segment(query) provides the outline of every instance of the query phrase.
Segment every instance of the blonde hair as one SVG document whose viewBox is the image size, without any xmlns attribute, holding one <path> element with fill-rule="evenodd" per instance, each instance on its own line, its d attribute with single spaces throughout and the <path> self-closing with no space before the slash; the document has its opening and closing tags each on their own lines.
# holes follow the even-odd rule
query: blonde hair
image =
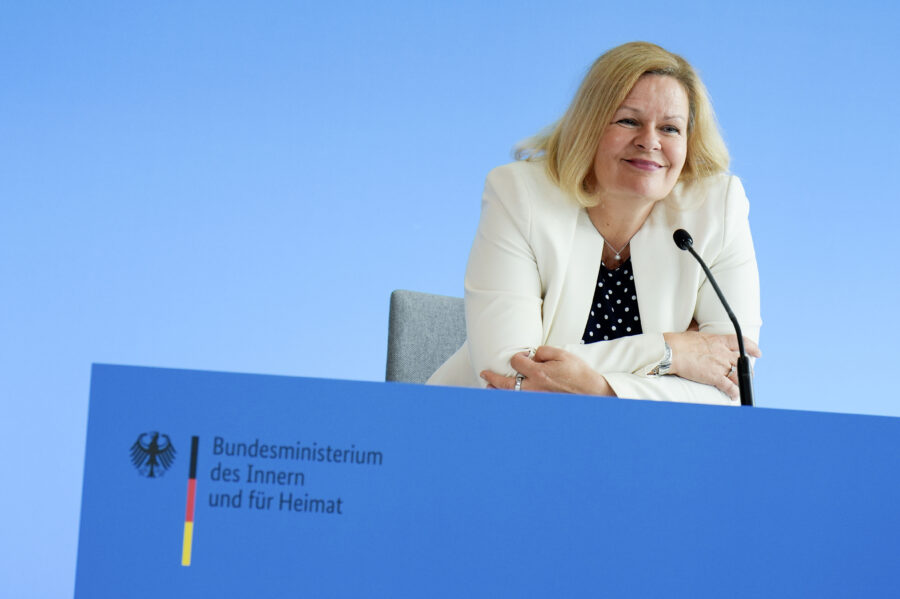
<svg viewBox="0 0 900 599">
<path fill-rule="evenodd" d="M 563 117 L 545 131 L 517 146 L 514 157 L 519 160 L 545 160 L 548 176 L 563 190 L 570 193 L 584 206 L 595 206 L 598 200 L 585 185 L 593 172 L 593 166 L 599 140 L 614 114 L 640 78 L 649 74 L 673 77 L 682 84 L 688 97 L 689 113 L 686 160 L 678 181 L 693 181 L 728 170 L 729 154 L 718 128 L 713 110 L 705 87 L 696 72 L 686 60 L 654 44 L 643 42 L 630 42 L 609 50 L 594 62 Z"/>
</svg>

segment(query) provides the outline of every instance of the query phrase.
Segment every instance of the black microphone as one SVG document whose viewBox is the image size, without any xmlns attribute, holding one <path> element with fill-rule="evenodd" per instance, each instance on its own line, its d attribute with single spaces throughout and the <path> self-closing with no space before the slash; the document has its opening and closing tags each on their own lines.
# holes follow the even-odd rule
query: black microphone
<svg viewBox="0 0 900 599">
<path fill-rule="evenodd" d="M 726 311 L 735 329 L 739 346 L 739 357 L 737 363 L 737 371 L 741 405 L 748 406 L 753 406 L 752 391 L 752 384 L 750 370 L 750 363 L 745 351 L 742 333 L 738 321 L 721 291 L 708 267 L 692 247 L 693 240 L 690 234 L 683 229 L 677 229 L 673 235 L 674 242 L 679 249 L 687 251 L 698 261 Z"/>
</svg>

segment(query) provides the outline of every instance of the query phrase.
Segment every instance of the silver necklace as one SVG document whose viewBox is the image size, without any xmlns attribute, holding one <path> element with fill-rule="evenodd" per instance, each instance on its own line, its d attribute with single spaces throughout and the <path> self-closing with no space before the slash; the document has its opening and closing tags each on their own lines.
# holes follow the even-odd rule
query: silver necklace
<svg viewBox="0 0 900 599">
<path fill-rule="evenodd" d="M 627 248 L 630 243 L 630 239 L 624 244 L 622 248 L 618 250 L 614 247 L 604 238 L 604 242 L 615 254 L 615 258 L 617 261 L 621 261 L 621 253 Z"/>
</svg>

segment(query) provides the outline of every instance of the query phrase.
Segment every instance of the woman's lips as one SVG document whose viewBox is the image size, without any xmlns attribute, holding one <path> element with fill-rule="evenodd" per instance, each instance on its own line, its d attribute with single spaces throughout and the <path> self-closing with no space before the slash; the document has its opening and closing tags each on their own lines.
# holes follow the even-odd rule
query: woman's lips
<svg viewBox="0 0 900 599">
<path fill-rule="evenodd" d="M 652 161 L 637 159 L 628 159 L 624 160 L 636 168 L 643 170 L 650 171 L 654 171 L 663 168 L 662 165 Z"/>
</svg>

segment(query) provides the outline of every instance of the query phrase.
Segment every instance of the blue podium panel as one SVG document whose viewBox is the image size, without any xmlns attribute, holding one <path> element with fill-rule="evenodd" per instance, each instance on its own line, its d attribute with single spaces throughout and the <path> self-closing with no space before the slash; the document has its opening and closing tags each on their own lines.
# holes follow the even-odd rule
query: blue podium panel
<svg viewBox="0 0 900 599">
<path fill-rule="evenodd" d="M 75 597 L 473 597 L 624 596 L 713 597 L 883 596 L 900 594 L 896 567 L 900 549 L 899 418 L 685 405 L 600 398 L 98 365 L 93 369 Z"/>
</svg>

